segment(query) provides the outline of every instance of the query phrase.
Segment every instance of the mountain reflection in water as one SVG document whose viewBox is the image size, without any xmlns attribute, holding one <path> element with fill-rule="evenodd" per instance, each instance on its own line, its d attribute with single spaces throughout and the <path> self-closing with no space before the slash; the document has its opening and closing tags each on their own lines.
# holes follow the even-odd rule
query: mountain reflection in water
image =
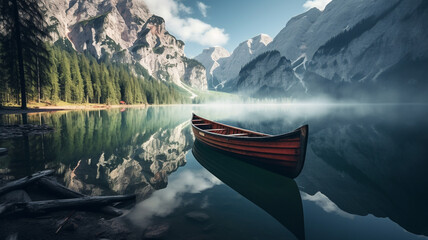
<svg viewBox="0 0 428 240">
<path fill-rule="evenodd" d="M 61 112 L 50 114 L 32 114 L 28 116 L 29 123 L 50 125 L 55 127 L 55 132 L 39 135 L 23 136 L 27 141 L 17 138 L 2 140 L 1 144 L 9 149 L 9 156 L 2 158 L 1 165 L 8 165 L 4 172 L 18 178 L 46 168 L 56 169 L 56 173 L 61 176 L 67 187 L 76 191 L 89 195 L 125 194 L 136 193 L 139 199 L 144 199 L 156 189 L 166 188 L 168 182 L 167 178 L 169 174 L 186 163 L 185 154 L 191 147 L 193 139 L 185 117 L 178 114 L 179 109 L 163 108 L 146 108 L 144 109 L 133 109 L 123 112 L 117 109 L 106 111 L 83 111 Z M 3 123 L 15 123 L 10 119 L 3 117 Z M 179 117 L 170 117 L 174 115 Z"/>
</svg>

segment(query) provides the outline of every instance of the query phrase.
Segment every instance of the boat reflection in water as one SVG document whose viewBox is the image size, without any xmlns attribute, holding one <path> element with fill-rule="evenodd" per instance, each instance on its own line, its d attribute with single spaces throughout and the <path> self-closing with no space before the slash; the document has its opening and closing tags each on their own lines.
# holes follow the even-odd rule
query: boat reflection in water
<svg viewBox="0 0 428 240">
<path fill-rule="evenodd" d="M 195 139 L 195 142 L 192 151 L 195 158 L 199 163 L 224 183 L 264 210 L 278 221 L 299 239 L 305 239 L 304 223 L 303 214 L 302 202 L 299 190 L 294 180 L 268 171 L 226 155 Z"/>
</svg>

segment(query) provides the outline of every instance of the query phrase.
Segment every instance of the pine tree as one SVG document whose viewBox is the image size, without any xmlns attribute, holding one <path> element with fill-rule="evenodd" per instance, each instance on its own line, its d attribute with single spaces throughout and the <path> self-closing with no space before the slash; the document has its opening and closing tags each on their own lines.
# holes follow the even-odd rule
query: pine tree
<svg viewBox="0 0 428 240">
<path fill-rule="evenodd" d="M 89 63 L 88 59 L 83 55 L 80 58 L 80 66 L 82 77 L 84 84 L 84 94 L 86 99 L 84 100 L 88 103 L 93 101 L 94 95 L 94 91 L 92 86 L 90 70 Z"/>
<path fill-rule="evenodd" d="M 2 57 L 7 66 L 5 73 L 9 79 L 9 82 L 13 82 L 15 77 L 19 77 L 19 88 L 21 95 L 21 108 L 27 109 L 27 86 L 34 86 L 33 81 L 35 80 L 29 76 L 37 76 L 41 71 L 49 66 L 49 59 L 45 44 L 43 43 L 45 39 L 49 38 L 46 22 L 39 1 L 33 0 L 2 0 L 0 3 L 0 24 L 2 28 L 0 35 L 0 40 L 4 49 L 8 49 L 2 53 Z M 39 85 L 39 90 L 41 82 L 39 78 L 37 78 Z M 17 88 L 17 85 L 14 84 L 10 86 Z"/>
<path fill-rule="evenodd" d="M 100 71 L 98 65 L 97 66 L 96 61 L 93 61 L 91 65 L 91 70 L 92 68 L 91 75 L 91 80 L 93 84 L 94 94 L 94 95 L 96 102 L 97 103 L 99 104 L 101 100 L 101 88 Z"/>
<path fill-rule="evenodd" d="M 58 75 L 57 70 L 56 63 L 53 63 L 50 69 L 49 81 L 50 81 L 51 86 L 50 91 L 48 96 L 52 103 L 56 104 L 59 100 L 59 92 L 60 90 L 58 80 Z"/>
<path fill-rule="evenodd" d="M 77 58 L 77 56 L 74 52 L 72 55 L 70 68 L 71 72 L 72 86 L 72 99 L 77 103 L 82 103 L 84 98 L 84 86 L 83 81 L 80 70 Z"/>
<path fill-rule="evenodd" d="M 72 92 L 71 87 L 72 83 L 71 76 L 70 67 L 70 63 L 68 58 L 68 54 L 64 51 L 61 55 L 61 58 L 58 70 L 60 82 L 60 92 L 61 100 L 67 102 L 71 101 Z"/>
</svg>

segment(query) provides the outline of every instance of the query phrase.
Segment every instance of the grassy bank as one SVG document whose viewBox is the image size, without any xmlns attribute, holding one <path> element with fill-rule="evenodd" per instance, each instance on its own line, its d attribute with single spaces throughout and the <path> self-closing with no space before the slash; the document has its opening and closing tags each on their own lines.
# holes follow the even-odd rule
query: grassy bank
<svg viewBox="0 0 428 240">
<path fill-rule="evenodd" d="M 45 102 L 38 103 L 36 102 L 32 102 L 28 103 L 28 109 L 21 109 L 19 105 L 9 104 L 5 106 L 0 106 L 0 114 L 19 114 L 23 113 L 42 112 L 60 111 L 65 110 L 77 110 L 81 109 L 88 110 L 97 110 L 101 109 L 120 108 L 137 108 L 146 107 L 149 105 L 145 104 L 121 105 L 94 104 L 73 104 L 60 101 L 56 104 L 52 104 Z"/>
</svg>

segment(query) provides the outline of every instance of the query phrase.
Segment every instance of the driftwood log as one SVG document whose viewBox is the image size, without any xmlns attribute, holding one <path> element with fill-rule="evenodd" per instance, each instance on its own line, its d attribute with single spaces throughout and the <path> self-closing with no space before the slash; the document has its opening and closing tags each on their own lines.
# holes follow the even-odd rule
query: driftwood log
<svg viewBox="0 0 428 240">
<path fill-rule="evenodd" d="M 45 170 L 33 174 L 29 176 L 10 182 L 1 187 L 0 188 L 0 195 L 2 195 L 6 193 L 17 189 L 21 189 L 25 187 L 29 184 L 45 176 L 47 176 L 52 174 L 55 172 L 52 170 Z"/>
<path fill-rule="evenodd" d="M 53 211 L 64 210 L 85 210 L 102 206 L 106 206 L 116 202 L 120 202 L 135 199 L 136 195 L 131 195 L 108 196 L 86 197 L 70 199 L 50 200 L 40 201 L 24 202 L 12 203 L 4 204 L 0 205 L 0 216 L 6 214 L 15 214 L 19 213 L 28 214 L 45 214 Z"/>
<path fill-rule="evenodd" d="M 46 176 L 53 174 L 54 170 L 47 170 L 38 172 L 26 177 L 8 183 L 1 187 L 0 188 L 0 196 L 11 191 L 24 188 L 30 184 L 37 182 L 42 187 L 65 199 L 40 201 L 26 202 L 0 203 L 0 215 L 17 214 L 21 213 L 26 214 L 44 214 L 54 211 L 71 209 L 76 210 L 93 210 L 100 211 L 107 214 L 118 216 L 123 213 L 118 209 L 109 205 L 113 203 L 136 199 L 135 194 L 131 195 L 103 196 L 91 197 L 71 190 L 62 185 L 57 182 L 50 179 Z"/>
<path fill-rule="evenodd" d="M 50 179 L 46 177 L 41 177 L 37 182 L 40 186 L 51 192 L 56 194 L 57 196 L 65 198 L 76 198 L 89 197 L 85 195 L 80 193 L 79 193 L 67 188 L 59 183 Z M 110 206 L 104 206 L 98 209 L 96 209 L 104 213 L 115 216 L 119 216 L 122 215 L 122 211 L 114 207 Z"/>
</svg>

